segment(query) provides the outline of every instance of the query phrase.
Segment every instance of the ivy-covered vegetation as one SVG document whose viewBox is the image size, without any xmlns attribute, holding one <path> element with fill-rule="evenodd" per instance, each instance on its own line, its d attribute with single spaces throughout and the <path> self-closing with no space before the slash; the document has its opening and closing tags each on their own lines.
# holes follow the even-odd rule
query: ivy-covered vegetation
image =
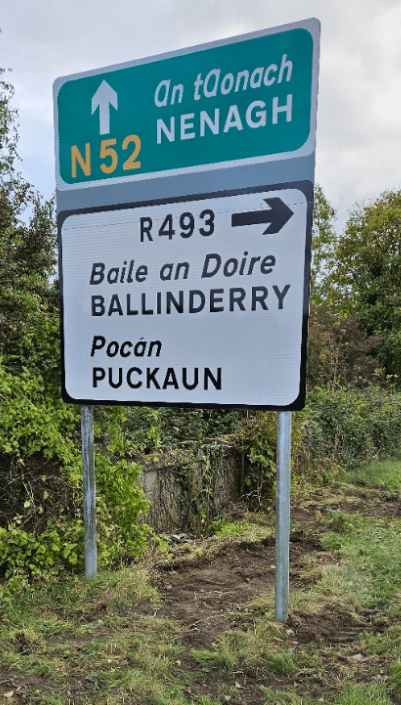
<svg viewBox="0 0 401 705">
<path fill-rule="evenodd" d="M 63 404 L 60 393 L 58 284 L 55 278 L 56 246 L 53 202 L 44 202 L 31 186 L 17 173 L 17 135 L 16 114 L 12 107 L 13 86 L 1 79 L 0 84 L 0 571 L 7 576 L 18 574 L 34 576 L 43 572 L 82 569 L 82 492 L 79 408 Z M 139 520 L 148 507 L 145 496 L 137 484 L 138 464 L 129 461 L 132 446 L 124 435 L 125 414 L 122 409 L 98 409 L 96 414 L 99 565 L 109 565 L 127 554 L 136 555 L 145 549 L 149 528 Z"/>
<path fill-rule="evenodd" d="M 13 90 L 2 73 L 0 83 L 0 575 L 12 581 L 63 571 L 82 571 L 83 555 L 82 492 L 79 407 L 62 403 L 60 394 L 58 286 L 53 201 L 44 202 L 34 188 L 20 177 L 17 168 L 17 117 L 12 105 Z M 323 484 L 332 481 L 358 460 L 390 455 L 398 450 L 401 424 L 401 361 L 399 278 L 401 266 L 401 193 L 386 193 L 372 205 L 354 211 L 341 238 L 334 230 L 335 213 L 318 185 L 315 194 L 315 205 L 308 377 L 308 406 L 293 417 L 293 476 L 301 483 L 307 477 Z M 95 407 L 98 552 L 100 566 L 112 567 L 123 561 L 131 561 L 147 547 L 152 531 L 145 521 L 148 503 L 137 479 L 146 458 L 169 467 L 180 481 L 183 525 L 205 529 L 216 518 L 213 500 L 222 447 L 229 447 L 238 468 L 238 496 L 256 511 L 272 503 L 275 475 L 276 414 L 272 412 L 178 409 Z"/>
</svg>

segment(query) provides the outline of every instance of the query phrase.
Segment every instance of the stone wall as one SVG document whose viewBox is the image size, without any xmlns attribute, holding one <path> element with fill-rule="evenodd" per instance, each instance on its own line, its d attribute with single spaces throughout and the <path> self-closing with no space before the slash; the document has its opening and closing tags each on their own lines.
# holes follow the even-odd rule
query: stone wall
<svg viewBox="0 0 401 705">
<path fill-rule="evenodd" d="M 144 462 L 141 473 L 138 478 L 150 502 L 150 507 L 146 520 L 157 532 L 166 532 L 195 530 L 207 525 L 228 509 L 230 505 L 239 500 L 239 463 L 228 443 L 219 440 L 218 444 L 210 443 L 205 444 L 195 450 L 192 446 L 183 447 L 177 450 L 154 454 Z"/>
</svg>

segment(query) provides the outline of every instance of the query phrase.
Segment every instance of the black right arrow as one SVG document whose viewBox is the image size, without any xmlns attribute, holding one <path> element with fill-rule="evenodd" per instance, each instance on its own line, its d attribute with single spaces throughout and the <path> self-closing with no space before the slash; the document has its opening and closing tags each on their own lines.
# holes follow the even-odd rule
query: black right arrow
<svg viewBox="0 0 401 705">
<path fill-rule="evenodd" d="M 263 200 L 270 206 L 270 210 L 254 211 L 243 213 L 232 214 L 232 227 L 266 223 L 270 223 L 269 227 L 262 234 L 277 234 L 293 215 L 293 211 L 279 198 L 269 198 Z"/>
</svg>

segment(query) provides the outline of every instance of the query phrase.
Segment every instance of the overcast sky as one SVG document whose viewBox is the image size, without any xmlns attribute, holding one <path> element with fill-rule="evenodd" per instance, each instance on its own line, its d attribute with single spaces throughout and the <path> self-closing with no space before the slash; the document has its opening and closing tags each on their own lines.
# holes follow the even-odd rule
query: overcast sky
<svg viewBox="0 0 401 705">
<path fill-rule="evenodd" d="M 19 109 L 21 172 L 46 198 L 51 196 L 55 188 L 52 84 L 57 77 L 139 58 L 247 32 L 314 17 L 321 21 L 322 31 L 318 110 L 316 180 L 338 212 L 338 227 L 342 228 L 353 203 L 375 199 L 385 189 L 401 189 L 401 0 L 225 0 L 21 0 L 0 0 L 0 66 L 13 70 L 5 75 L 15 86 L 14 106 Z"/>
</svg>

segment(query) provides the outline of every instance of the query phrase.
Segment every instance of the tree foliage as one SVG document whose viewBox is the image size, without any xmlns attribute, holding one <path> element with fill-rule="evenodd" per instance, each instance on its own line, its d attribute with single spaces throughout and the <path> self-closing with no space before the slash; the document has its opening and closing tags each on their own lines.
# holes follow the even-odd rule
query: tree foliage
<svg viewBox="0 0 401 705">
<path fill-rule="evenodd" d="M 401 191 L 385 193 L 371 205 L 357 207 L 351 215 L 345 230 L 335 249 L 335 264 L 331 278 L 332 283 L 336 290 L 337 306 L 342 316 L 348 317 L 354 313 L 357 317 L 362 330 L 369 335 L 378 337 L 376 352 L 378 360 L 384 367 L 387 375 L 396 375 L 401 378 Z"/>
<path fill-rule="evenodd" d="M 328 274 L 332 265 L 333 255 L 337 241 L 337 235 L 333 225 L 337 215 L 334 208 L 331 205 L 325 195 L 321 186 L 316 183 L 314 191 L 314 203 L 312 237 L 312 255 L 311 278 L 311 303 L 320 304 L 328 297 Z"/>
<path fill-rule="evenodd" d="M 44 202 L 36 191 L 19 174 L 16 168 L 18 131 L 16 111 L 12 107 L 13 88 L 6 80 L 0 80 L 0 571 L 9 575 L 15 571 L 35 575 L 45 570 L 83 567 L 82 491 L 79 407 L 68 405 L 61 401 L 59 316 L 57 283 L 55 279 L 56 245 L 53 201 Z M 130 449 L 123 432 L 125 412 L 119 409 L 98 410 L 96 417 L 98 488 L 98 546 L 99 564 L 108 565 L 128 552 L 137 553 L 144 549 L 149 528 L 139 520 L 148 505 L 136 481 L 140 467 L 129 460 Z"/>
<path fill-rule="evenodd" d="M 56 288 L 50 284 L 50 278 L 54 273 L 56 258 L 56 240 L 53 213 L 53 201 L 42 202 L 40 196 L 16 171 L 15 163 L 17 158 L 17 136 L 16 113 L 11 106 L 13 91 L 11 85 L 3 80 L 0 84 L 0 354 L 8 368 L 16 373 L 28 362 L 30 367 L 37 365 L 46 371 L 46 377 L 54 369 L 57 357 L 58 317 Z"/>
<path fill-rule="evenodd" d="M 310 387 L 327 385 L 333 390 L 335 386 L 362 387 L 377 383 L 383 378 L 383 359 L 376 356 L 384 337 L 373 328 L 364 326 L 349 284 L 343 284 L 342 275 L 350 275 L 349 263 L 345 263 L 344 254 L 348 232 L 354 216 L 349 220 L 345 235 L 338 235 L 334 229 L 335 211 L 327 200 L 321 187 L 317 185 L 315 191 L 312 255 L 311 297 L 308 354 L 308 378 Z M 351 247 L 355 242 L 353 233 L 350 239 Z"/>
</svg>

